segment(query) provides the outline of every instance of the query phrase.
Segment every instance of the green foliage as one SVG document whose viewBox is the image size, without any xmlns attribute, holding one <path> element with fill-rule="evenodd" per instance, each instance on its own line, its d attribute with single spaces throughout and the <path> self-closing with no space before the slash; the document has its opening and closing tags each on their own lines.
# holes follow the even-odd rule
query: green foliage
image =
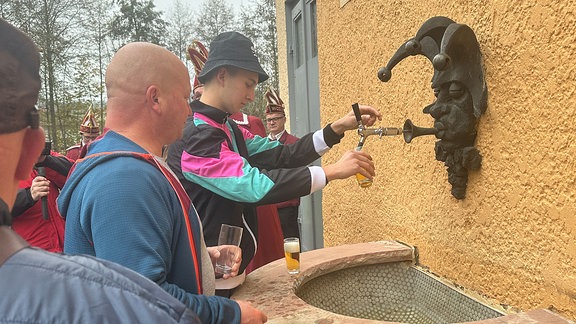
<svg viewBox="0 0 576 324">
<path fill-rule="evenodd" d="M 38 104 L 41 110 L 42 124 L 55 150 L 62 152 L 68 147 L 79 142 L 79 124 L 91 104 L 102 128 L 104 123 L 105 93 L 103 77 L 106 67 L 115 50 L 130 41 L 146 41 L 166 46 L 185 62 L 192 74 L 193 68 L 185 56 L 187 46 L 196 38 L 208 46 L 212 39 L 221 32 L 235 30 L 242 32 L 254 42 L 256 51 L 264 68 L 270 76 L 270 80 L 256 88 L 255 101 L 243 109 L 246 113 L 263 118 L 265 103 L 264 94 L 269 84 L 278 87 L 278 70 L 274 0 L 244 0 L 245 5 L 237 18 L 230 2 L 238 0 L 205 0 L 199 11 L 194 14 L 186 0 L 176 0 L 168 15 L 156 9 L 152 0 L 0 0 L 0 16 L 29 35 L 41 49 L 42 58 L 41 67 L 42 87 Z"/>
<path fill-rule="evenodd" d="M 58 92 L 65 87 L 65 78 L 74 56 L 74 46 L 80 45 L 83 33 L 82 22 L 87 15 L 86 4 L 90 1 L 56 0 L 45 0 L 40 2 L 36 0 L 13 0 L 2 4 L 2 13 L 6 20 L 10 22 L 28 34 L 41 49 L 42 60 L 43 91 L 39 105 L 47 109 L 45 127 L 49 138 L 57 150 L 60 146 L 57 126 L 61 123 L 57 115 L 58 98 L 62 95 Z"/>
<path fill-rule="evenodd" d="M 164 35 L 166 32 L 167 23 L 162 18 L 162 12 L 155 10 L 155 6 L 152 0 L 116 0 L 120 7 L 119 12 L 115 14 L 110 26 L 110 34 L 113 39 L 120 41 L 122 45 L 131 42 L 149 42 L 161 45 L 165 44 Z"/>
</svg>

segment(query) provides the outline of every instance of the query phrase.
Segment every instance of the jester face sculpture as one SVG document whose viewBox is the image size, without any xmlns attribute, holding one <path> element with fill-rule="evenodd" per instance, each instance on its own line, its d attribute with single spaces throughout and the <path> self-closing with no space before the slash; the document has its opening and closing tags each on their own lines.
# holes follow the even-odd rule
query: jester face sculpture
<svg viewBox="0 0 576 324">
<path fill-rule="evenodd" d="M 485 112 L 487 105 L 487 88 L 485 82 L 479 45 L 473 31 L 466 25 L 458 24 L 446 17 L 433 17 L 425 22 L 414 37 L 403 44 L 389 61 L 387 65 L 379 70 L 378 77 L 385 83 L 391 79 L 393 67 L 406 57 L 416 55 L 425 55 L 434 66 L 434 75 L 432 79 L 432 88 L 436 97 L 436 101 L 422 110 L 434 119 L 434 129 L 420 130 L 418 134 L 411 134 L 405 137 L 407 144 L 416 136 L 434 134 L 440 140 L 435 143 L 436 159 L 445 163 L 448 171 L 448 179 L 452 186 L 452 195 L 459 200 L 465 197 L 468 171 L 480 169 L 482 157 L 474 146 L 479 118 Z M 409 122 L 410 130 L 414 126 Z"/>
<path fill-rule="evenodd" d="M 448 82 L 435 89 L 434 93 L 437 99 L 434 103 L 426 107 L 423 112 L 430 115 L 435 119 L 434 128 L 437 129 L 436 137 L 441 140 L 455 144 L 465 145 L 466 146 L 473 145 L 476 133 L 477 118 L 474 116 L 472 106 L 472 97 L 466 88 L 460 82 Z"/>
</svg>

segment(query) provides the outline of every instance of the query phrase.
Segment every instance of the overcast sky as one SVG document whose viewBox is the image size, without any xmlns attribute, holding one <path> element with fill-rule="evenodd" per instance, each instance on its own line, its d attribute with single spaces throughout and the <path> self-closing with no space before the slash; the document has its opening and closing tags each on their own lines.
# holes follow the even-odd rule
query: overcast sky
<svg viewBox="0 0 576 324">
<path fill-rule="evenodd" d="M 168 13 L 170 8 L 173 7 L 174 0 L 153 0 L 156 7 L 165 13 Z M 181 2 L 189 5 L 194 11 L 198 12 L 205 1 L 211 1 L 209 0 L 181 0 Z M 224 0 L 228 3 L 231 4 L 237 13 L 244 0 Z"/>
</svg>

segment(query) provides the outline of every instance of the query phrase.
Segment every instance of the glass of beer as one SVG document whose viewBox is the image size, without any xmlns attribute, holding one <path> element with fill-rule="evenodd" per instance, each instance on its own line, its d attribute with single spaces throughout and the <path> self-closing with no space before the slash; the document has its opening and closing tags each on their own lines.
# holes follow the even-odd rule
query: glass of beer
<svg viewBox="0 0 576 324">
<path fill-rule="evenodd" d="M 284 238 L 284 248 L 285 256 L 288 272 L 291 274 L 298 274 L 300 271 L 300 264 L 299 259 L 300 249 L 299 238 L 292 237 L 294 238 Z"/>
</svg>

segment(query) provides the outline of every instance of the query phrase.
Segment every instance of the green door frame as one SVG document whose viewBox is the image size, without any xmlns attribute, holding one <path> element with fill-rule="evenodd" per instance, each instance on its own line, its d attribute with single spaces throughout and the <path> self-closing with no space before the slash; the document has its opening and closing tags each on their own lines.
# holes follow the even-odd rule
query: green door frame
<svg viewBox="0 0 576 324">
<path fill-rule="evenodd" d="M 290 118 L 291 132 L 295 135 L 300 137 L 321 127 L 320 122 L 320 106 L 318 62 L 316 32 L 316 0 L 285 0 L 287 44 L 287 55 L 289 87 Z M 322 192 L 318 192 L 302 198 L 299 210 L 299 217 L 301 225 L 302 248 L 303 252 L 324 247 L 323 232 L 322 205 Z M 320 165 L 320 161 L 316 161 L 313 165 Z"/>
</svg>

